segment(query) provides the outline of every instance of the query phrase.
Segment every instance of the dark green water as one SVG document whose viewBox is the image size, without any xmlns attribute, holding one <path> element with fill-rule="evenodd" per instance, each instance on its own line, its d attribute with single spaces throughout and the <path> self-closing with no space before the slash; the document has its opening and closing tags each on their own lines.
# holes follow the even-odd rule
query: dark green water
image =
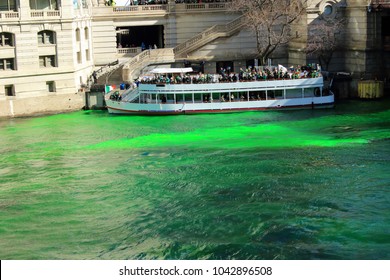
<svg viewBox="0 0 390 280">
<path fill-rule="evenodd" d="M 390 99 L 379 102 L 348 101 L 331 110 L 267 112 L 253 112 L 233 114 L 160 117 L 111 116 L 104 112 L 82 112 L 60 115 L 0 121 L 0 259 L 390 259 Z"/>
</svg>

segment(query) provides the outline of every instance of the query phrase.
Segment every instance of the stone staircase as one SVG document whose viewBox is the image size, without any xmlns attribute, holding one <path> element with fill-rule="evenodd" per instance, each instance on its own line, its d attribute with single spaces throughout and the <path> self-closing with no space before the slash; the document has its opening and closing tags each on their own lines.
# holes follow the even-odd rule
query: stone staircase
<svg viewBox="0 0 390 280">
<path fill-rule="evenodd" d="M 142 52 L 136 56 L 132 58 L 123 66 L 122 73 L 122 80 L 132 82 L 134 78 L 139 76 L 143 68 L 153 64 L 169 64 L 175 62 L 175 58 L 173 48 L 165 48 L 161 49 L 154 49 L 146 50 Z"/>
<path fill-rule="evenodd" d="M 188 54 L 219 38 L 224 37 L 229 37 L 240 31 L 244 23 L 243 18 L 245 17 L 241 16 L 236 19 L 226 24 L 219 25 L 215 25 L 207 29 L 190 39 L 180 44 L 174 48 L 175 59 L 187 58 Z"/>
<path fill-rule="evenodd" d="M 103 75 L 98 75 L 98 84 L 119 84 L 123 82 L 122 75 L 123 67 L 124 63 L 120 64 L 116 67 L 109 69 L 111 71 L 106 71 L 108 72 L 101 74 Z"/>
<path fill-rule="evenodd" d="M 156 49 L 146 50 L 132 58 L 123 65 L 122 72 L 122 80 L 125 81 L 132 82 L 134 78 L 139 76 L 142 70 L 149 65 L 160 64 L 168 64 L 173 63 L 178 60 L 187 58 L 188 54 L 217 39 L 223 37 L 229 37 L 240 31 L 244 23 L 244 17 L 242 16 L 226 24 L 215 25 L 207 29 L 186 41 L 173 48 Z"/>
</svg>

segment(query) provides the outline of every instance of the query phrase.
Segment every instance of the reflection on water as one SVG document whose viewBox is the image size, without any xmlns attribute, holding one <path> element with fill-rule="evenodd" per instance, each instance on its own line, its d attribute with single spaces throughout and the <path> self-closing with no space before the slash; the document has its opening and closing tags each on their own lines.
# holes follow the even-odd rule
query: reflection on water
<svg viewBox="0 0 390 280">
<path fill-rule="evenodd" d="M 104 112 L 79 112 L 61 115 L 0 121 L 0 258 L 5 259 L 390 259 L 390 253 L 390 194 L 389 190 L 390 178 L 390 102 L 346 102 L 331 110 L 266 112 L 252 112 L 233 114 L 156 117 L 126 116 L 111 116 Z"/>
</svg>

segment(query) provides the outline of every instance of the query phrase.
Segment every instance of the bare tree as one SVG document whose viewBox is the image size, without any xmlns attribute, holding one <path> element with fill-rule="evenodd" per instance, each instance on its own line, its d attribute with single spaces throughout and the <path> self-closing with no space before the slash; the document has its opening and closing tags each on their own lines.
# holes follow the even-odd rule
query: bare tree
<svg viewBox="0 0 390 280">
<path fill-rule="evenodd" d="M 242 12 L 244 16 L 245 26 L 252 30 L 256 37 L 257 55 L 262 65 L 265 65 L 268 59 L 277 48 L 287 44 L 299 35 L 291 33 L 293 24 L 297 23 L 305 13 L 306 9 L 307 0 L 234 0 L 231 5 L 231 10 L 237 12 Z"/>
<path fill-rule="evenodd" d="M 306 52 L 309 56 L 314 56 L 317 58 L 318 62 L 324 70 L 328 70 L 330 62 L 334 53 L 341 45 L 341 39 L 339 38 L 340 32 L 343 28 L 345 23 L 344 19 L 333 18 L 327 19 L 323 18 L 319 18 L 309 26 L 307 43 Z"/>
</svg>

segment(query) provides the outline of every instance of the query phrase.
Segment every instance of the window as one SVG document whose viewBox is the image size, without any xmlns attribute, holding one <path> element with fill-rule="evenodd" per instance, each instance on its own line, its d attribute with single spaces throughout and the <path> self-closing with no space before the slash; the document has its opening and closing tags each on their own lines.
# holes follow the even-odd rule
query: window
<svg viewBox="0 0 390 280">
<path fill-rule="evenodd" d="M 90 39 L 89 38 L 89 31 L 88 27 L 85 27 L 84 30 L 84 35 L 86 40 Z"/>
<path fill-rule="evenodd" d="M 85 50 L 86 54 L 86 60 L 89 61 L 90 61 L 90 54 L 89 49 L 87 49 Z"/>
<path fill-rule="evenodd" d="M 11 33 L 3 32 L 5 33 L 0 33 L 0 47 L 3 46 L 14 46 L 14 37 L 12 33 Z"/>
<path fill-rule="evenodd" d="M 81 52 L 77 52 L 77 61 L 80 65 L 82 62 L 82 57 Z"/>
<path fill-rule="evenodd" d="M 14 11 L 18 10 L 16 8 L 16 0 L 2 0 L 0 6 L 0 11 Z"/>
<path fill-rule="evenodd" d="M 39 64 L 41 68 L 50 67 L 56 67 L 56 57 L 54 55 L 51 55 L 47 56 L 39 56 Z"/>
<path fill-rule="evenodd" d="M 55 44 L 55 32 L 48 30 L 45 30 L 38 32 L 38 44 Z"/>
<path fill-rule="evenodd" d="M 30 0 L 30 9 L 35 10 L 49 9 L 52 10 L 58 10 L 58 7 L 57 0 Z"/>
<path fill-rule="evenodd" d="M 76 35 L 76 41 L 78 41 L 79 43 L 80 39 L 80 30 L 78 27 L 75 31 Z"/>
<path fill-rule="evenodd" d="M 14 58 L 10 58 L 2 59 L 0 57 L 0 71 L 5 70 L 16 70 L 15 67 L 15 60 Z"/>
<path fill-rule="evenodd" d="M 323 14 L 324 12 L 324 15 L 328 16 L 332 14 L 333 10 L 333 9 L 332 5 L 329 4 L 325 6 L 324 10 Z"/>
<path fill-rule="evenodd" d="M 331 1 L 329 0 L 324 3 L 320 5 L 320 9 L 322 9 L 321 17 L 326 20 L 328 19 L 331 20 L 336 18 L 338 14 L 338 5 L 336 5 L 334 1 Z"/>
<path fill-rule="evenodd" d="M 5 85 L 5 95 L 8 96 L 15 96 L 15 94 L 14 85 Z"/>
<path fill-rule="evenodd" d="M 47 81 L 46 83 L 46 87 L 48 92 L 55 92 L 56 90 L 55 86 L 55 82 L 53 81 Z"/>
<path fill-rule="evenodd" d="M 73 5 L 74 9 L 79 9 L 79 5 L 77 0 L 73 0 Z"/>
</svg>

